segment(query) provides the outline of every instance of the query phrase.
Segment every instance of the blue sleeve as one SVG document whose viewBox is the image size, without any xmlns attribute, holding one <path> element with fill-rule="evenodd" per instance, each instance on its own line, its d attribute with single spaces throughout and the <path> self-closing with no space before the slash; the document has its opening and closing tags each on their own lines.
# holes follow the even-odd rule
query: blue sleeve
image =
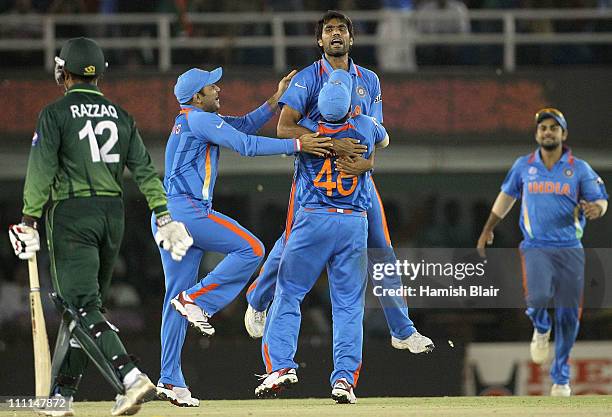
<svg viewBox="0 0 612 417">
<path fill-rule="evenodd" d="M 318 130 L 318 123 L 306 117 L 301 119 L 298 123 L 298 125 L 303 127 L 313 132 L 317 132 Z"/>
<path fill-rule="evenodd" d="M 521 197 L 523 185 L 522 181 L 521 172 L 521 165 L 522 167 L 521 158 L 517 159 L 512 167 L 508 173 L 501 187 L 501 191 L 507 194 L 516 199 L 520 199 Z"/>
<path fill-rule="evenodd" d="M 603 181 L 599 175 L 595 172 L 589 164 L 583 161 L 583 169 L 581 170 L 580 187 L 580 192 L 579 199 L 583 199 L 590 202 L 601 199 L 608 199 L 608 195 Z"/>
<path fill-rule="evenodd" d="M 369 116 L 375 118 L 378 122 L 382 123 L 384 122 L 383 117 L 382 99 L 382 95 L 379 78 L 374 72 L 373 75 L 373 84 L 371 94 L 372 99 L 371 110 Z"/>
<path fill-rule="evenodd" d="M 372 136 L 374 140 L 374 144 L 377 144 L 383 141 L 387 135 L 387 131 L 386 130 L 375 118 L 371 118 L 372 122 Z"/>
<path fill-rule="evenodd" d="M 307 69 L 301 71 L 293 77 L 291 83 L 279 100 L 279 106 L 281 107 L 287 105 L 297 111 L 303 116 L 307 116 L 307 111 L 309 99 L 311 95 L 316 87 L 314 82 L 307 72 Z"/>
<path fill-rule="evenodd" d="M 256 109 L 245 115 L 240 117 L 232 116 L 224 116 L 220 115 L 224 121 L 236 129 L 244 133 L 251 134 L 255 134 L 262 127 L 273 117 L 275 113 L 268 103 L 266 102 Z"/>
<path fill-rule="evenodd" d="M 190 129 L 196 137 L 201 138 L 217 145 L 232 149 L 244 156 L 272 155 L 281 154 L 292 154 L 297 151 L 297 141 L 294 139 L 276 139 L 260 136 L 251 135 L 240 132 L 227 123 L 217 114 L 205 112 L 192 112 L 188 120 Z"/>
</svg>

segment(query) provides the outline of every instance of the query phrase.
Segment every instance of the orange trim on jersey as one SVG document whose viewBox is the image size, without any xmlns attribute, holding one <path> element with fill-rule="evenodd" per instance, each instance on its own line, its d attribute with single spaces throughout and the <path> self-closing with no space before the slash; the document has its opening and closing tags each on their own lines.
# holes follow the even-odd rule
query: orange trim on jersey
<svg viewBox="0 0 612 417">
<path fill-rule="evenodd" d="M 359 77 L 362 77 L 362 74 L 356 64 L 353 61 L 353 66 L 356 72 Z"/>
<path fill-rule="evenodd" d="M 207 217 L 215 222 L 227 228 L 248 242 L 252 249 L 255 255 L 260 257 L 263 256 L 263 248 L 257 240 L 249 233 L 232 223 L 226 220 L 211 213 Z"/>
<path fill-rule="evenodd" d="M 321 59 L 320 62 L 320 66 L 319 75 L 321 76 L 325 73 L 329 74 L 328 70 L 325 67 L 325 65 L 323 59 Z"/>
<path fill-rule="evenodd" d="M 295 195 L 296 184 L 294 179 L 292 184 L 288 206 L 285 229 L 285 242 L 288 241 L 290 235 L 293 222 L 294 211 Z"/>
<path fill-rule="evenodd" d="M 381 216 L 383 229 L 385 237 L 386 242 L 389 247 L 391 246 L 391 241 L 389 232 L 387 224 L 386 217 L 383 204 L 380 196 L 373 180 L 373 178 L 370 178 L 377 197 L 378 202 L 380 206 Z"/>
<path fill-rule="evenodd" d="M 268 345 L 269 344 L 265 343 L 263 345 L 264 360 L 265 360 L 266 371 L 268 374 L 272 372 L 272 367 L 271 360 L 269 354 Z"/>
<path fill-rule="evenodd" d="M 354 373 L 353 374 L 353 388 L 356 388 L 357 386 L 358 380 L 360 375 L 360 371 L 362 366 L 362 362 L 360 362 L 358 367 Z"/>
<path fill-rule="evenodd" d="M 523 289 L 524 293 L 524 297 L 527 298 L 528 294 L 527 278 L 527 274 L 525 258 L 523 253 L 519 248 L 519 253 L 521 262 L 522 280 Z"/>
<path fill-rule="evenodd" d="M 534 151 L 530 156 L 527 162 L 528 164 L 532 164 L 535 161 L 536 157 L 536 151 Z"/>
<path fill-rule="evenodd" d="M 255 279 L 248 288 L 246 293 L 247 295 L 255 289 L 258 283 L 258 279 Z M 263 271 L 263 268 L 262 269 Z M 261 273 L 260 274 L 261 276 Z"/>
<path fill-rule="evenodd" d="M 181 109 L 179 114 L 185 114 L 186 118 L 188 118 L 188 114 L 194 109 L 190 108 L 184 108 L 182 109 Z"/>
<path fill-rule="evenodd" d="M 199 290 L 192 294 L 189 294 L 189 297 L 193 300 L 194 300 L 204 294 L 217 288 L 220 284 L 215 283 L 205 286 Z"/>
<path fill-rule="evenodd" d="M 211 173 L 212 173 L 210 156 L 211 144 L 207 144 L 205 159 L 205 177 L 202 190 L 203 199 L 208 200 L 209 196 L 209 190 L 211 178 Z"/>
<path fill-rule="evenodd" d="M 350 129 L 355 129 L 355 128 L 352 124 L 348 123 L 336 129 L 330 128 L 325 126 L 321 124 L 320 123 L 318 127 L 318 131 L 319 133 L 330 134 L 334 134 L 342 131 L 346 131 Z"/>
</svg>

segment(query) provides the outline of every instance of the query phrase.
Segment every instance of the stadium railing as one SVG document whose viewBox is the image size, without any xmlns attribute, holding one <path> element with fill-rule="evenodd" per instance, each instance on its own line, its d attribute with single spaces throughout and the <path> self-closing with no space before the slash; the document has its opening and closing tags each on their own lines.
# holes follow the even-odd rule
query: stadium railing
<svg viewBox="0 0 612 417">
<path fill-rule="evenodd" d="M 70 15 L 0 15 L 0 52 L 15 51 L 44 51 L 44 65 L 49 72 L 53 69 L 53 58 L 64 40 L 57 35 L 58 27 L 87 27 L 88 32 L 95 33 L 97 26 L 99 36 L 94 36 L 104 49 L 121 50 L 145 48 L 158 51 L 156 61 L 159 71 L 169 71 L 173 64 L 172 52 L 182 49 L 193 50 L 231 48 L 273 48 L 272 62 L 266 63 L 279 72 L 286 70 L 288 47 L 313 46 L 313 35 L 287 33 L 287 25 L 313 23 L 320 19 L 320 12 L 278 13 L 251 13 L 222 13 L 188 14 L 187 19 L 190 25 L 235 25 L 245 27 L 255 25 L 265 25 L 267 34 L 204 36 L 186 36 L 180 31 L 173 31 L 173 25 L 179 22 L 178 16 L 171 14 L 118 14 L 110 15 L 92 14 Z M 415 31 L 408 37 L 383 38 L 375 34 L 359 34 L 359 46 L 383 47 L 388 46 L 400 47 L 411 41 L 414 46 L 439 45 L 497 45 L 503 47 L 503 69 L 508 72 L 514 72 L 517 66 L 516 49 L 518 45 L 585 44 L 612 44 L 612 32 L 609 28 L 612 21 L 612 10 L 592 9 L 515 9 L 511 10 L 479 10 L 469 11 L 467 16 L 471 22 L 490 22 L 494 28 L 490 32 L 448 33 L 419 33 Z M 518 29 L 534 22 L 547 21 L 582 22 L 587 21 L 605 23 L 603 31 L 594 32 L 574 31 L 563 32 L 525 33 Z M 357 24 L 383 24 L 387 15 L 380 11 L 353 11 L 347 13 Z M 453 17 L 443 12 L 411 13 L 398 15 L 407 24 L 415 24 L 418 18 L 442 22 Z M 125 31 L 118 36 L 112 36 L 113 30 L 103 30 L 110 27 L 133 27 L 137 25 L 149 27 L 145 35 L 125 36 Z M 23 39 L 23 27 L 36 28 L 30 32 L 35 36 Z"/>
</svg>

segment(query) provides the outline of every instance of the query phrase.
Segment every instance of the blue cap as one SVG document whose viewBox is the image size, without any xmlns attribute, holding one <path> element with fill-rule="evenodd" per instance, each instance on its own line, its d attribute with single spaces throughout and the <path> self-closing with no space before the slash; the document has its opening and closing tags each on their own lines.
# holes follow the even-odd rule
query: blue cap
<svg viewBox="0 0 612 417">
<path fill-rule="evenodd" d="M 344 118 L 349 111 L 351 103 L 352 80 L 351 76 L 348 72 L 341 69 L 337 69 L 332 72 L 328 80 L 320 91 L 318 98 L 318 108 L 321 114 L 324 119 L 331 122 L 338 121 Z"/>
<path fill-rule="evenodd" d="M 548 118 L 554 119 L 563 130 L 567 130 L 567 124 L 566 120 L 564 116 L 558 109 L 552 108 L 543 108 L 536 113 L 535 118 L 536 125 L 537 125 L 544 120 Z"/>
<path fill-rule="evenodd" d="M 194 95 L 207 85 L 213 84 L 220 80 L 222 76 L 222 68 L 218 67 L 211 72 L 195 68 L 189 70 L 179 76 L 174 88 L 174 94 L 181 105 L 191 100 Z"/>
</svg>

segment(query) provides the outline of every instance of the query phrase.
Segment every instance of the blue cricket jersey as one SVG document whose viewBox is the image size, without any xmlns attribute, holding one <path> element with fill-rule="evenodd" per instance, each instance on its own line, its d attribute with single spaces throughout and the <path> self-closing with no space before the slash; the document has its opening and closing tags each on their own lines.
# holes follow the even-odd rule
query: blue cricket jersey
<svg viewBox="0 0 612 417">
<path fill-rule="evenodd" d="M 371 207 L 370 172 L 365 173 L 357 177 L 346 177 L 335 170 L 335 157 L 325 159 L 302 153 L 296 159 L 296 198 L 301 207 L 312 208 L 323 208 L 327 207 L 361 211 L 366 211 Z M 339 124 L 319 122 L 317 131 L 329 137 L 338 139 L 347 138 L 357 139 L 369 149 L 364 155 L 367 159 L 377 143 L 385 139 L 387 132 L 375 119 L 364 115 L 359 115 Z"/>
<path fill-rule="evenodd" d="M 504 180 L 501 190 L 516 199 L 521 199 L 520 227 L 524 237 L 524 245 L 534 247 L 579 247 L 586 221 L 579 204 L 580 200 L 592 201 L 608 198 L 603 182 L 596 172 L 584 161 L 573 156 L 570 148 L 564 148 L 562 156 L 549 172 L 541 159 L 539 149 L 528 155 L 518 158 Z"/>
<path fill-rule="evenodd" d="M 293 139 L 275 139 L 254 135 L 274 114 L 269 105 L 266 103 L 243 117 L 222 116 L 215 113 L 206 112 L 194 106 L 182 105 L 180 114 L 177 116 L 166 146 L 164 186 L 169 197 L 180 194 L 186 194 L 196 199 L 206 201 L 212 204 L 213 191 L 218 171 L 219 147 L 221 146 L 232 149 L 245 156 L 284 154 L 294 154 L 297 150 L 297 141 Z"/>
<path fill-rule="evenodd" d="M 313 131 L 317 130 L 317 123 L 321 117 L 317 104 L 319 92 L 333 70 L 332 65 L 324 57 L 297 73 L 293 78 L 290 85 L 279 101 L 279 106 L 287 105 L 301 113 L 303 117 L 299 124 Z M 351 116 L 363 114 L 373 117 L 381 123 L 383 122 L 382 101 L 380 83 L 377 75 L 372 71 L 357 65 L 349 58 L 349 73 L 352 78 L 351 107 Z"/>
</svg>

